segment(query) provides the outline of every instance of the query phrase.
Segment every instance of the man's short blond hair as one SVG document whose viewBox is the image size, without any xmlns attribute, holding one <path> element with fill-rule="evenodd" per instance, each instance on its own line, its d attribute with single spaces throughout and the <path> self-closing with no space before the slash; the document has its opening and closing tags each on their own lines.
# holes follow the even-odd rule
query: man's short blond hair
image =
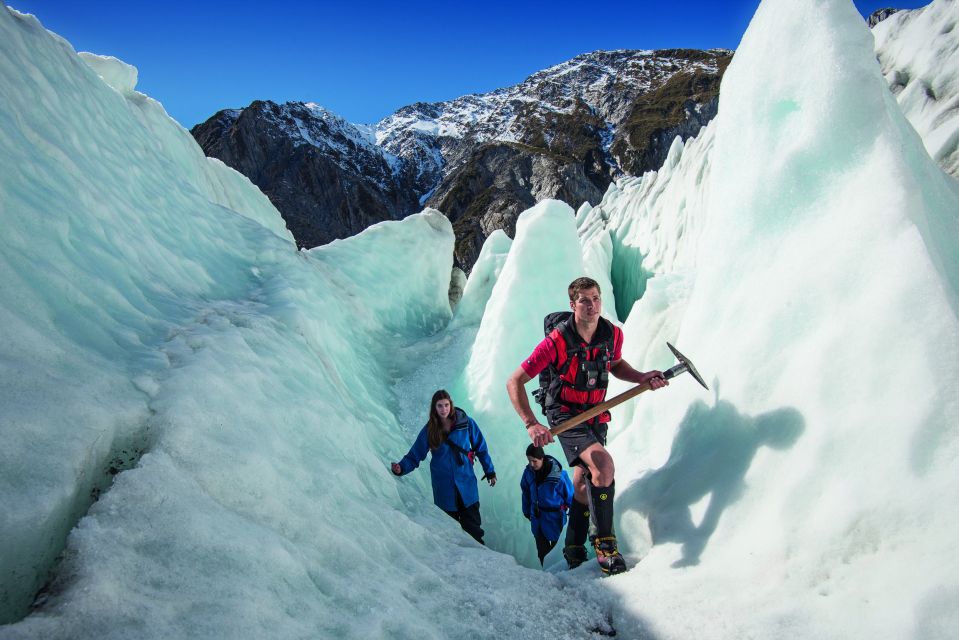
<svg viewBox="0 0 959 640">
<path fill-rule="evenodd" d="M 568 294 L 571 302 L 575 300 L 579 293 L 581 291 L 594 288 L 601 294 L 600 284 L 591 278 L 585 276 L 576 279 L 568 286 Z"/>
</svg>

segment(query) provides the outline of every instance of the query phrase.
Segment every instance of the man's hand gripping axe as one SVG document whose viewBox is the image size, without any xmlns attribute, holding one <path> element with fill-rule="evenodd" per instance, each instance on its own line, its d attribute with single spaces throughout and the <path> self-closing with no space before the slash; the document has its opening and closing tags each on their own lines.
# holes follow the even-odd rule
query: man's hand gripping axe
<svg viewBox="0 0 959 640">
<path fill-rule="evenodd" d="M 652 389 L 647 382 L 636 386 L 556 426 L 549 430 L 554 436 L 585 422 L 602 413 L 646 391 Z M 681 353 L 671 344 L 667 342 L 667 345 L 679 362 L 674 366 L 663 372 L 663 376 L 667 381 L 687 371 L 701 386 L 708 390 L 707 386 L 691 361 Z"/>
</svg>

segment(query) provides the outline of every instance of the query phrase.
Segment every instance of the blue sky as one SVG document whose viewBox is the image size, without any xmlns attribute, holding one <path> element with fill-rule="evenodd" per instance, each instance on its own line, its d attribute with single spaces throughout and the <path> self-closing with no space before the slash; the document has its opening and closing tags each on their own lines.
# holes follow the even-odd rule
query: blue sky
<svg viewBox="0 0 959 640">
<path fill-rule="evenodd" d="M 137 0 L 122 1 L 8 0 L 9 6 L 36 15 L 46 28 L 66 38 L 77 50 L 115 56 L 139 68 L 138 89 L 160 101 L 171 115 L 188 128 L 224 108 L 244 107 L 256 99 L 313 101 L 356 123 L 372 123 L 413 102 L 445 100 L 515 84 L 535 72 L 586 52 L 599 49 L 736 48 L 758 4 L 759 0 L 688 0 L 681 3 L 664 0 L 607 0 L 599 5 L 581 1 L 448 3 L 417 0 L 406 2 L 294 2 L 290 0 L 174 3 Z M 879 0 L 856 0 L 856 6 L 864 16 L 890 3 Z M 927 1 L 901 0 L 894 4 L 902 9 L 923 6 Z"/>
</svg>

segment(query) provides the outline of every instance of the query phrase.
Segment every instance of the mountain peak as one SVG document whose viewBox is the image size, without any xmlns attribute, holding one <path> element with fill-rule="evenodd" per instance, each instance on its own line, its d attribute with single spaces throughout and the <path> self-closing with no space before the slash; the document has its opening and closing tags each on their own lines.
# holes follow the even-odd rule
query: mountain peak
<svg viewBox="0 0 959 640">
<path fill-rule="evenodd" d="M 223 112 L 193 130 L 204 149 L 252 178 L 284 214 L 300 220 L 288 221 L 295 236 L 306 246 L 330 239 L 330 232 L 355 234 L 354 219 L 368 219 L 355 212 L 373 210 L 384 219 L 404 216 L 425 205 L 441 209 L 458 227 L 457 263 L 469 271 L 483 240 L 496 228 L 511 233 L 518 213 L 544 198 L 560 198 L 577 207 L 585 201 L 598 201 L 615 176 L 659 168 L 675 136 L 685 139 L 694 134 L 715 114 L 719 80 L 733 53 L 722 49 L 703 51 L 686 49 L 632 50 L 592 51 L 535 73 L 519 84 L 440 102 L 417 102 L 403 107 L 373 126 L 354 125 L 316 103 L 256 101 L 240 112 Z M 303 184 L 301 163 L 319 166 L 321 156 L 325 172 L 336 166 L 335 175 Z M 303 219 L 304 208 L 337 218 L 337 224 Z M 331 201 L 328 187 L 315 187 L 334 179 L 339 195 Z M 266 173 L 283 184 L 264 183 Z M 373 186 L 376 198 L 359 185 Z M 278 163 L 290 164 L 280 172 Z"/>
</svg>

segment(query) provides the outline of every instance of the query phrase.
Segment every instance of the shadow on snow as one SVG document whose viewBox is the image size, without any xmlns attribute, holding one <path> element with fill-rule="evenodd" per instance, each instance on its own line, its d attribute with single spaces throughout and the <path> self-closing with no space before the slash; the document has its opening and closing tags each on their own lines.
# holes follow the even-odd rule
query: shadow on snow
<svg viewBox="0 0 959 640">
<path fill-rule="evenodd" d="M 805 429 L 805 420 L 795 408 L 783 408 L 752 417 L 740 413 L 730 402 L 718 400 L 712 408 L 701 400 L 691 405 L 682 421 L 672 445 L 669 458 L 662 467 L 648 473 L 628 486 L 619 496 L 620 513 L 633 509 L 647 516 L 653 545 L 668 542 L 682 543 L 682 557 L 672 565 L 679 568 L 697 564 L 725 509 L 742 495 L 745 487 L 744 478 L 758 449 L 764 445 L 777 449 L 791 448 Z M 709 495 L 708 506 L 699 524 L 694 524 L 691 507 Z"/>
</svg>

